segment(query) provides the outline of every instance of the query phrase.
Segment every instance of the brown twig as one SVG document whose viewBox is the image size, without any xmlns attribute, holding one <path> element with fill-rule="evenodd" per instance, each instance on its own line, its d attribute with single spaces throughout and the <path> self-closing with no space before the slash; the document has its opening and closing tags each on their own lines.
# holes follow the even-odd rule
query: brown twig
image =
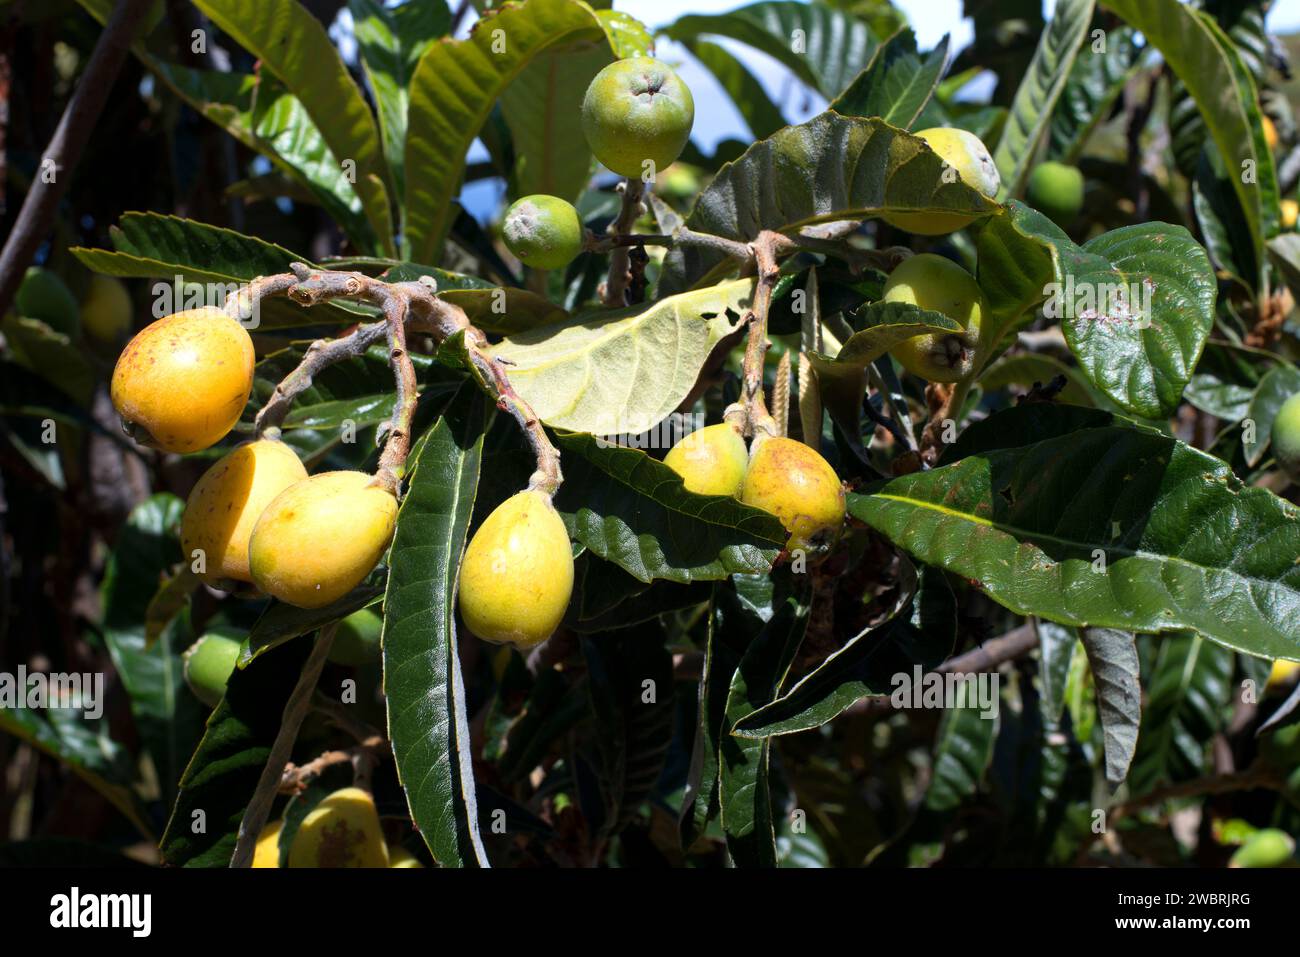
<svg viewBox="0 0 1300 957">
<path fill-rule="evenodd" d="M 609 234 L 616 237 L 630 234 L 636 221 L 644 211 L 641 200 L 646 185 L 638 178 L 628 177 L 620 184 L 621 204 L 619 213 L 608 229 Z M 614 247 L 611 252 L 607 279 L 602 294 L 602 301 L 607 305 L 618 307 L 626 305 L 626 293 L 631 277 L 629 270 L 630 261 L 627 248 L 620 245 Z"/>
<path fill-rule="evenodd" d="M 302 723 L 310 707 L 313 694 L 333 643 L 337 626 L 336 621 L 321 629 L 295 686 L 284 708 L 282 722 L 255 790 L 241 820 L 235 849 L 231 859 L 231 868 L 250 867 L 258 837 L 265 826 L 285 768 Z"/>
<path fill-rule="evenodd" d="M 1031 620 L 972 650 L 942 663 L 933 670 L 937 674 L 972 674 L 996 670 L 1001 664 L 1015 659 L 1033 650 L 1039 644 L 1036 623 Z M 889 694 L 862 699 L 848 709 L 847 713 L 860 715 L 887 712 L 894 708 Z"/>
<path fill-rule="evenodd" d="M 511 415 L 523 431 L 535 456 L 537 467 L 530 479 L 528 488 L 553 496 L 563 481 L 559 454 L 546 435 L 541 423 L 529 404 L 518 395 L 509 381 L 501 362 L 488 351 L 486 339 L 480 331 L 472 327 L 466 332 L 465 341 L 473 373 L 482 388 L 493 396 L 499 409 Z"/>
<path fill-rule="evenodd" d="M 767 409 L 763 389 L 765 355 L 768 347 L 767 334 L 767 322 L 772 296 L 779 274 L 777 256 L 793 247 L 792 241 L 780 233 L 764 230 L 751 245 L 758 276 L 752 304 L 746 319 L 748 323 L 748 338 L 743 366 L 744 376 L 741 400 L 728 408 L 724 414 L 724 419 L 741 427 L 743 435 L 750 436 L 760 433 L 772 436 L 780 435 L 777 424 Z"/>
<path fill-rule="evenodd" d="M 491 355 L 485 335 L 471 324 L 463 310 L 437 297 L 435 283 L 427 278 L 417 282 L 388 283 L 356 272 L 316 270 L 302 263 L 293 263 L 293 273 L 259 278 L 229 297 L 224 311 L 235 317 L 250 317 L 263 297 L 285 294 L 306 307 L 341 297 L 377 305 L 384 311 L 385 321 L 362 325 L 345 338 L 314 341 L 297 367 L 282 380 L 254 422 L 258 436 L 280 428 L 295 397 L 310 386 L 315 375 L 329 365 L 361 354 L 387 335 L 397 388 L 397 401 L 380 458 L 377 480 L 394 492 L 410 447 L 411 423 L 418 398 L 418 386 L 406 344 L 407 329 L 427 333 L 440 343 L 456 332 L 462 332 L 473 376 L 501 409 L 510 413 L 519 423 L 536 455 L 538 466 L 529 486 L 552 496 L 562 481 L 559 456 L 530 405 L 514 390 L 499 361 Z"/>
<path fill-rule="evenodd" d="M 26 268 L 53 224 L 56 209 L 114 84 L 138 26 L 152 4 L 151 0 L 119 0 L 110 15 L 42 158 L 54 165 L 54 177 L 37 176 L 33 180 L 0 255 L 0 315 L 8 310 Z"/>
<path fill-rule="evenodd" d="M 388 741 L 381 735 L 374 735 L 346 749 L 329 750 L 303 765 L 285 764 L 278 787 L 278 794 L 298 794 L 329 768 L 344 763 L 352 763 L 354 774 L 354 785 L 368 790 L 374 767 L 389 749 Z"/>
<path fill-rule="evenodd" d="M 378 463 L 377 478 L 392 494 L 397 494 L 400 483 L 400 476 L 411 447 L 411 429 L 418 397 L 418 388 L 415 371 L 406 346 L 406 329 L 407 303 L 399 297 L 389 297 L 384 307 L 391 362 L 396 382 L 397 392 L 393 414 L 390 420 L 383 450 Z"/>
<path fill-rule="evenodd" d="M 1108 812 L 1111 822 L 1132 814 L 1142 808 L 1168 801 L 1260 789 L 1278 790 L 1286 786 L 1283 777 L 1273 768 L 1257 762 L 1243 771 L 1210 775 L 1157 788 L 1147 793 L 1115 806 Z"/>
</svg>

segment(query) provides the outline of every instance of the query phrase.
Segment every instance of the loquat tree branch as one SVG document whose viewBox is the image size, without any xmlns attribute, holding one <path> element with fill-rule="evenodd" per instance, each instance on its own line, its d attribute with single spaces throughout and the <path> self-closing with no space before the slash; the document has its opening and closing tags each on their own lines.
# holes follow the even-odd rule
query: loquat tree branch
<svg viewBox="0 0 1300 957">
<path fill-rule="evenodd" d="M 624 245 L 616 245 L 611 250 L 607 279 L 602 292 L 602 300 L 606 305 L 618 307 L 626 305 L 626 294 L 631 277 L 629 251 Z M 629 177 L 620 184 L 621 204 L 619 214 L 607 229 L 611 236 L 618 237 L 630 234 L 635 222 L 644 211 L 641 199 L 645 191 L 645 185 L 639 178 Z"/>
<path fill-rule="evenodd" d="M 152 4 L 151 0 L 119 0 L 104 27 L 43 156 L 43 160 L 53 164 L 55 175 L 49 179 L 39 176 L 33 180 L 10 233 L 0 251 L 0 315 L 8 310 L 25 270 L 52 226 L 58 204 L 65 191 L 72 171 L 78 163 L 128 52 L 137 28 Z"/>
<path fill-rule="evenodd" d="M 298 680 L 284 708 L 282 722 L 255 790 L 241 820 L 235 849 L 229 865 L 233 868 L 250 867 L 258 838 L 265 826 L 301 725 L 310 708 L 313 694 L 333 643 L 339 623 L 335 622 L 320 629 Z"/>
<path fill-rule="evenodd" d="M 411 443 L 411 424 L 418 399 L 418 385 L 406 343 L 407 329 L 425 332 L 440 343 L 462 331 L 473 377 L 503 411 L 510 413 L 522 429 L 538 461 L 529 486 L 552 496 L 562 481 L 559 456 L 530 405 L 512 388 L 501 361 L 490 354 L 487 337 L 472 325 L 462 309 L 437 297 L 435 283 L 427 277 L 417 282 L 388 283 L 361 273 L 313 269 L 305 264 L 292 263 L 292 273 L 257 278 L 227 299 L 225 311 L 234 318 L 248 318 L 263 298 L 282 294 L 307 307 L 339 297 L 368 303 L 382 308 L 385 320 L 362 325 L 345 337 L 312 342 L 299 365 L 278 384 L 272 395 L 255 419 L 256 434 L 277 434 L 296 396 L 308 388 L 319 371 L 337 362 L 362 354 L 386 336 L 396 383 L 397 400 L 380 459 L 377 480 L 395 492 Z"/>
<path fill-rule="evenodd" d="M 765 357 L 768 346 L 767 335 L 767 320 L 774 289 L 779 276 L 778 255 L 794 247 L 792 241 L 780 233 L 764 230 L 750 246 L 757 267 L 758 279 L 751 308 L 746 317 L 748 325 L 748 337 L 743 366 L 743 382 L 741 400 L 728 408 L 723 418 L 740 426 L 744 435 L 751 436 L 760 433 L 775 436 L 780 434 L 778 424 L 767 409 L 763 390 Z"/>
</svg>

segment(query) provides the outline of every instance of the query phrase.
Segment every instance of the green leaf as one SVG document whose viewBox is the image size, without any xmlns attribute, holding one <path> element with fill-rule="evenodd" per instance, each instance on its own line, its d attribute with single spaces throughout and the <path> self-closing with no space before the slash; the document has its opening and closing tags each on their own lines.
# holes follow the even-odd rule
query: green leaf
<svg viewBox="0 0 1300 957">
<path fill-rule="evenodd" d="M 288 92 L 273 74 L 249 75 L 191 69 L 155 59 L 137 48 L 138 58 L 191 107 L 252 150 L 268 158 L 278 171 L 309 192 L 360 249 L 374 250 L 378 240 L 363 211 L 361 199 L 347 178 L 341 175 L 341 165 L 300 100 Z"/>
<path fill-rule="evenodd" d="M 390 740 L 413 820 L 437 862 L 443 866 L 488 866 L 479 834 L 470 738 L 455 626 L 455 601 L 459 566 L 477 490 L 485 417 L 484 403 L 478 391 L 468 386 L 443 415 L 423 447 L 398 516 L 391 553 L 382 642 Z"/>
<path fill-rule="evenodd" d="M 172 866 L 228 868 L 237 840 L 239 826 L 248 802 L 254 792 L 282 722 L 284 707 L 300 676 L 311 645 L 302 641 L 275 650 L 244 670 L 236 670 L 229 679 L 223 699 L 207 720 L 206 730 L 181 779 L 181 789 L 160 845 L 163 861 Z"/>
<path fill-rule="evenodd" d="M 1104 5 L 1115 11 L 1160 51 L 1166 64 L 1186 86 L 1199 108 L 1210 134 L 1223 157 L 1252 233 L 1257 262 L 1263 262 L 1263 241 L 1278 232 L 1278 189 L 1273 161 L 1263 137 L 1256 86 L 1233 44 L 1208 15 L 1174 0 L 1103 0 Z M 1249 168 L 1254 173 L 1250 180 L 1241 174 Z"/>
<path fill-rule="evenodd" d="M 305 609 L 272 599 L 255 623 L 242 645 L 238 665 L 243 669 L 266 652 L 296 637 L 313 632 L 356 611 L 374 604 L 383 595 L 387 578 L 387 568 L 380 566 L 352 591 L 328 605 L 313 609 Z"/>
<path fill-rule="evenodd" d="M 593 436 L 581 433 L 558 433 L 555 441 L 564 454 L 565 481 L 554 501 L 572 537 L 602 559 L 613 562 L 642 582 L 664 579 L 681 583 L 725 578 L 734 573 L 762 573 L 768 571 L 789 536 L 775 517 L 727 496 L 700 496 L 686 491 L 678 474 L 640 450 L 604 444 Z"/>
<path fill-rule="evenodd" d="M 411 83 L 408 131 L 405 162 L 407 215 L 405 223 L 410 259 L 427 262 L 436 261 L 452 221 L 453 203 L 463 175 L 467 150 L 486 122 L 493 106 L 542 51 L 582 41 L 612 43 L 605 23 L 586 4 L 572 0 L 527 0 L 488 10 L 475 25 L 468 38 L 433 44 L 420 60 Z M 607 27 L 622 32 L 613 21 Z M 576 115 L 577 102 L 570 106 Z"/>
<path fill-rule="evenodd" d="M 1059 722 L 1064 709 L 1070 665 L 1078 637 L 1074 629 L 1049 621 L 1041 621 L 1036 624 L 1039 640 L 1039 670 L 1041 705 L 1046 720 L 1053 725 Z"/>
<path fill-rule="evenodd" d="M 1245 417 L 1254 423 L 1254 443 L 1243 442 L 1247 463 L 1253 467 L 1261 462 L 1271 443 L 1271 434 L 1274 421 L 1282 404 L 1292 396 L 1300 392 L 1300 367 L 1289 365 L 1277 365 L 1264 374 L 1250 399 Z"/>
<path fill-rule="evenodd" d="M 1124 409 L 1142 417 L 1154 419 L 1171 414 L 1179 402 L 1213 326 L 1217 283 L 1206 253 L 1183 227 L 1151 223 L 1116 229 L 1087 241 L 1079 254 L 1058 244 L 1067 285 L 1064 291 L 1068 303 L 1070 277 L 1079 291 L 1093 290 L 1095 305 L 1078 309 L 1078 298 L 1061 323 L 1067 340 L 1088 379 Z"/>
<path fill-rule="evenodd" d="M 308 262 L 305 258 L 268 242 L 230 230 L 168 215 L 130 212 L 123 215 L 117 226 L 109 230 L 117 252 L 79 247 L 69 250 L 92 271 L 125 278 L 160 278 L 173 282 L 178 275 L 185 284 L 200 284 L 198 289 L 171 289 L 173 310 L 209 305 L 221 306 L 225 294 L 258 276 L 289 272 L 291 262 Z M 286 298 L 274 297 L 262 300 L 254 330 L 332 323 L 356 323 L 359 314 L 332 303 L 305 308 Z"/>
<path fill-rule="evenodd" d="M 1135 71 L 1139 58 L 1133 28 L 1122 26 L 1104 31 L 1099 39 L 1091 29 L 1079 50 L 1067 82 L 1051 114 L 1047 152 L 1047 158 L 1072 164 L 1078 159 L 1094 129 L 1105 120 L 1128 79 Z M 1100 21 L 1094 17 L 1094 28 L 1099 28 Z"/>
<path fill-rule="evenodd" d="M 1044 309 L 1049 318 L 1060 318 L 1064 334 L 1084 373 L 1099 390 L 1126 411 L 1148 419 L 1163 418 L 1177 407 L 1213 325 L 1216 282 L 1206 253 L 1184 228 L 1160 223 L 1141 224 L 1108 231 L 1078 246 L 1042 215 L 1013 201 L 1010 215 L 991 220 L 978 235 L 981 286 L 989 300 L 991 322 L 981 329 L 991 349 L 1021 323 L 1030 309 L 1047 299 Z"/>
<path fill-rule="evenodd" d="M 300 101 L 341 166 L 337 175 L 348 178 L 363 203 L 364 211 L 383 251 L 395 253 L 389 195 L 385 185 L 390 181 L 375 120 L 330 38 L 324 25 L 296 0 L 195 0 L 195 4 L 212 18 L 215 23 L 261 61 L 262 68 L 276 75 Z"/>
<path fill-rule="evenodd" d="M 865 697 L 888 696 L 896 687 L 897 675 L 912 676 L 915 666 L 930 672 L 949 656 L 954 646 L 957 624 L 955 597 L 940 572 L 927 567 L 922 570 L 921 585 L 914 598 L 905 590 L 887 622 L 861 631 L 778 698 L 756 710 L 737 723 L 732 734 L 748 738 L 787 734 L 822 726 Z M 912 608 L 908 617 L 893 617 L 910 603 Z"/>
<path fill-rule="evenodd" d="M 867 25 L 850 14 L 821 4 L 800 3 L 793 0 L 763 0 L 722 14 L 710 15 L 691 14 L 681 17 L 660 32 L 667 37 L 684 42 L 708 35 L 728 37 L 742 42 L 770 56 L 787 67 L 801 80 L 831 99 L 835 98 L 868 63 L 878 44 Z"/>
<path fill-rule="evenodd" d="M 880 117 L 886 122 L 902 129 L 910 129 L 933 94 L 948 63 L 949 43 L 948 35 L 931 51 L 922 58 L 918 53 L 914 32 L 905 28 L 894 35 L 878 48 L 867 67 L 840 96 L 831 103 L 830 109 L 845 116 Z"/>
<path fill-rule="evenodd" d="M 975 453 L 932 471 L 896 478 L 871 494 L 849 496 L 849 511 L 927 564 L 936 564 L 977 584 L 990 598 L 1020 614 L 1034 614 L 1064 623 L 1149 632 L 1192 629 L 1227 646 L 1264 657 L 1297 656 L 1300 646 L 1293 624 L 1300 612 L 1300 516 L 1295 507 L 1262 488 L 1245 487 L 1225 463 L 1154 430 L 1118 425 L 1094 426 L 1013 447 Z M 996 432 L 1003 413 L 988 417 L 987 431 Z"/>
<path fill-rule="evenodd" d="M 598 835 L 605 838 L 618 833 L 632 820 L 658 780 L 673 736 L 673 661 L 664 644 L 663 628 L 655 622 L 627 632 L 582 639 L 582 650 L 588 673 L 587 689 L 600 759 L 601 791 L 607 806 Z"/>
<path fill-rule="evenodd" d="M 924 810 L 931 812 L 950 812 L 958 808 L 963 801 L 976 793 L 992 759 L 999 718 L 985 716 L 969 692 L 960 698 L 962 703 L 945 710 L 935 742 L 932 760 L 932 778 L 923 803 Z"/>
<path fill-rule="evenodd" d="M 186 613 L 173 620 L 152 644 L 148 641 L 146 620 L 161 579 L 183 559 L 177 534 L 184 503 L 174 495 L 160 492 L 134 508 L 118 536 L 108 563 L 102 588 L 104 638 L 118 676 L 128 694 L 135 726 L 156 768 L 163 801 L 170 806 L 189 757 L 201 736 L 207 710 L 190 692 L 183 680 L 181 656 L 194 637 Z"/>
<path fill-rule="evenodd" d="M 643 433 L 667 417 L 689 393 L 710 353 L 723 338 L 734 332 L 752 297 L 754 280 L 743 280 L 617 310 L 597 310 L 510 336 L 493 348 L 494 355 L 511 361 L 508 373 L 511 384 L 549 426 L 606 435 Z"/>
<path fill-rule="evenodd" d="M 683 849 L 688 851 L 707 830 L 709 823 L 718 811 L 718 791 L 722 742 L 728 733 L 726 709 L 731 681 L 740 657 L 720 633 L 725 623 L 730 637 L 736 637 L 744 631 L 726 620 L 719 602 L 719 594 L 725 590 L 729 599 L 733 593 L 729 584 L 714 584 L 709 609 L 709 623 L 698 690 L 697 719 L 687 780 L 679 817 L 679 832 Z"/>
<path fill-rule="evenodd" d="M 582 129 L 580 105 L 592 78 L 614 58 L 605 38 L 585 37 L 566 44 L 556 44 L 542 51 L 523 68 L 516 79 L 503 90 L 498 103 L 510 132 L 515 156 L 514 183 L 516 196 L 543 193 L 576 202 L 592 173 L 592 154 Z"/>
<path fill-rule="evenodd" d="M 1047 129 L 1057 102 L 1070 78 L 1071 69 L 1091 22 L 1095 0 L 1058 0 L 1050 23 L 1041 36 L 1033 58 L 1017 89 L 1005 126 L 993 155 L 1002 180 L 1000 199 L 1020 194 L 1038 153 L 1038 148 Z"/>
<path fill-rule="evenodd" d="M 41 320 L 9 314 L 0 321 L 0 328 L 11 356 L 20 365 L 43 378 L 84 407 L 89 405 L 98 375 L 83 351 L 66 335 L 53 329 Z"/>
<path fill-rule="evenodd" d="M 1136 749 L 1141 709 L 1141 692 L 1138 655 L 1134 636 L 1131 632 L 1106 628 L 1083 628 L 1080 635 L 1093 677 L 1104 742 L 1105 776 L 1112 790 L 1125 780 Z"/>
<path fill-rule="evenodd" d="M 877 118 L 846 117 L 827 111 L 802 124 L 790 126 L 749 147 L 740 158 L 724 167 L 700 196 L 686 224 L 692 230 L 750 243 L 763 230 L 790 232 L 818 223 L 871 218 L 894 212 L 921 211 L 958 213 L 976 217 L 997 213 L 1002 208 L 962 181 L 944 182 L 944 162 L 920 139 Z M 711 248 L 694 245 L 673 248 L 665 258 L 660 294 L 709 283 L 733 263 Z"/>
<path fill-rule="evenodd" d="M 17 738 L 62 763 L 122 813 L 145 839 L 152 841 L 154 834 L 145 808 L 136 791 L 136 782 L 131 755 L 120 743 L 111 737 L 107 717 L 88 718 L 79 701 L 66 706 L 37 711 L 24 707 L 0 707 L 0 731 Z M 104 704 L 101 696 L 95 707 L 102 708 Z"/>
<path fill-rule="evenodd" d="M 773 102 L 760 82 L 739 59 L 723 47 L 709 41 L 696 39 L 683 42 L 685 47 L 711 72 L 738 110 L 750 131 L 752 139 L 765 139 L 787 124 L 780 110 Z"/>
<path fill-rule="evenodd" d="M 742 738 L 728 735 L 721 740 L 719 790 L 721 818 L 730 856 L 739 867 L 776 867 L 775 833 L 769 785 L 770 738 Z M 740 720 L 777 697 L 808 624 L 808 607 L 792 596 L 781 601 L 771 618 L 752 639 L 732 677 L 725 710 L 726 727 L 733 728 Z"/>
<path fill-rule="evenodd" d="M 658 617 L 665 613 L 700 605 L 708 602 L 712 591 L 712 583 L 705 581 L 693 582 L 685 585 L 664 580 L 648 583 L 638 580 L 613 563 L 604 561 L 587 550 L 576 562 L 574 598 L 565 621 L 566 626 L 581 634 L 590 634 L 627 628 Z"/>
<path fill-rule="evenodd" d="M 1205 758 L 1209 740 L 1220 730 L 1222 713 L 1232 700 L 1234 653 L 1191 633 L 1164 636 L 1159 642 L 1154 669 L 1148 680 L 1147 700 L 1143 712 L 1137 748 L 1128 781 L 1132 795 L 1145 794 L 1158 784 L 1168 781 L 1180 781 L 1199 776 L 1205 771 Z"/>
<path fill-rule="evenodd" d="M 387 6 L 380 0 L 348 0 L 354 26 L 354 32 L 377 111 L 384 155 L 391 171 L 397 200 L 401 205 L 404 188 L 404 163 L 409 95 L 408 88 L 418 60 L 436 39 L 445 35 L 451 27 L 450 7 L 440 2 L 409 2 L 393 7 Z"/>
</svg>

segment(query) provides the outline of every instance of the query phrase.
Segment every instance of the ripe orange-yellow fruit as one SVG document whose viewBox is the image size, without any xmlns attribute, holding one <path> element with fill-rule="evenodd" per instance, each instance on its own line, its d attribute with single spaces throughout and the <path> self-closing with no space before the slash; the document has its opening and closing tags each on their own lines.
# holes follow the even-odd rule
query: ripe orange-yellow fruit
<svg viewBox="0 0 1300 957">
<path fill-rule="evenodd" d="M 277 820 L 267 824 L 261 832 L 256 842 L 252 864 L 252 868 L 279 868 L 280 850 L 279 840 L 283 825 L 283 820 Z"/>
<path fill-rule="evenodd" d="M 387 868 L 389 864 L 387 849 L 374 801 L 369 793 L 359 788 L 352 787 L 333 792 L 310 811 L 300 824 L 289 851 L 289 868 Z"/>
<path fill-rule="evenodd" d="M 549 638 L 562 620 L 572 593 L 574 571 L 571 544 L 563 522 L 547 494 L 527 489 L 505 500 L 486 518 L 469 543 L 460 569 L 459 608 L 467 628 L 479 638 L 496 643 L 509 643 L 526 649 Z"/>
<path fill-rule="evenodd" d="M 759 436 L 754 439 L 749 465 L 740 500 L 776 515 L 791 535 L 787 545 L 790 549 L 827 546 L 837 539 L 845 517 L 847 499 L 838 475 L 819 453 L 806 445 L 788 438 Z"/>
<path fill-rule="evenodd" d="M 228 587 L 232 581 L 253 581 L 249 567 L 249 541 L 255 524 L 268 504 L 285 489 L 308 476 L 294 449 L 281 441 L 262 439 L 241 445 L 216 462 L 198 481 L 189 495 L 180 528 L 182 548 L 186 561 L 193 564 L 200 551 L 203 563 L 199 578 L 213 587 Z"/>
<path fill-rule="evenodd" d="M 400 845 L 388 845 L 389 868 L 424 868 L 424 864 L 413 854 Z"/>
<path fill-rule="evenodd" d="M 1271 152 L 1276 151 L 1279 141 L 1279 135 L 1277 131 L 1276 126 L 1269 116 L 1261 114 L 1262 125 L 1264 133 L 1266 144 Z"/>
<path fill-rule="evenodd" d="M 686 489 L 697 494 L 737 496 L 743 484 L 749 457 L 744 441 L 737 429 L 725 422 L 692 432 L 683 437 L 665 456 L 663 463 L 682 477 Z"/>
<path fill-rule="evenodd" d="M 393 534 L 398 507 L 393 494 L 373 483 L 369 475 L 356 471 L 338 471 L 317 474 L 289 486 L 268 504 L 254 526 L 249 543 L 249 563 L 253 582 L 264 592 L 298 607 L 315 608 L 330 604 L 360 584 L 380 560 Z"/>
<path fill-rule="evenodd" d="M 246 329 L 220 310 L 209 307 L 165 316 L 146 327 L 129 342 L 118 359 L 111 381 L 111 398 L 116 409 L 136 440 L 169 452 L 188 453 L 207 448 L 223 438 L 237 422 L 249 398 L 253 384 L 254 348 Z"/>
</svg>

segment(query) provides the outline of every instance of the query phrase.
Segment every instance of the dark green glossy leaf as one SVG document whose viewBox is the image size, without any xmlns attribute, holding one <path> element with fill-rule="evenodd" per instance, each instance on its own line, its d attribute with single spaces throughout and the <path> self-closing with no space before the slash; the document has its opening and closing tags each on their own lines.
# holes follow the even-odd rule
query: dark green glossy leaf
<svg viewBox="0 0 1300 957">
<path fill-rule="evenodd" d="M 1204 774 L 1209 740 L 1221 729 L 1224 710 L 1232 698 L 1234 656 L 1231 651 L 1191 633 L 1164 636 L 1159 641 L 1154 669 L 1147 682 L 1147 699 L 1143 712 L 1136 753 L 1128 779 L 1131 794 L 1143 794 L 1162 782 L 1186 780 Z"/>
<path fill-rule="evenodd" d="M 721 817 L 730 856 L 739 867 L 776 867 L 775 833 L 769 784 L 770 738 L 742 738 L 725 734 L 720 743 L 719 798 Z M 732 729 L 743 718 L 774 699 L 780 690 L 808 624 L 808 607 L 794 597 L 785 598 L 748 646 L 732 677 L 725 710 L 726 726 Z"/>
<path fill-rule="evenodd" d="M 170 807 L 188 760 L 200 738 L 207 710 L 184 685 L 181 655 L 194 638 L 187 614 L 182 613 L 163 629 L 157 641 L 150 643 L 146 634 L 146 618 L 160 582 L 182 559 L 177 530 L 184 506 L 180 498 L 162 492 L 142 502 L 131 513 L 118 536 L 106 570 L 102 590 L 104 638 L 120 680 L 128 694 L 135 725 L 154 763 L 164 803 Z"/>
<path fill-rule="evenodd" d="M 1300 646 L 1293 624 L 1300 612 L 1300 515 L 1293 506 L 1264 489 L 1246 487 L 1224 463 L 1151 429 L 1114 425 L 1091 427 L 1015 447 L 974 453 L 933 471 L 895 478 L 872 494 L 849 496 L 849 511 L 928 564 L 936 564 L 978 584 L 992 599 L 1021 614 L 1035 614 L 1061 622 L 1147 632 L 1192 629 L 1223 644 L 1261 656 L 1295 655 Z M 986 431 L 995 433 L 1002 415 L 990 416 Z"/>
<path fill-rule="evenodd" d="M 247 638 L 242 644 L 238 666 L 243 669 L 264 653 L 296 637 L 313 632 L 358 610 L 377 603 L 384 592 L 387 579 L 387 569 L 381 565 L 363 582 L 346 595 L 321 608 L 305 609 L 272 599 L 254 624 Z"/>
<path fill-rule="evenodd" d="M 1094 129 L 1105 120 L 1137 62 L 1137 49 L 1132 28 L 1125 26 L 1104 31 L 1098 37 L 1099 21 L 1094 17 L 1094 28 L 1090 30 L 1079 50 L 1067 82 L 1052 112 L 1048 138 L 1047 158 L 1071 164 L 1078 158 Z"/>
<path fill-rule="evenodd" d="M 435 859 L 443 866 L 488 865 L 479 834 L 465 695 L 458 654 L 455 603 L 459 567 L 477 491 L 485 416 L 484 402 L 478 391 L 468 386 L 447 409 L 423 447 L 399 513 L 391 551 L 382 642 L 390 740 L 413 819 Z"/>
<path fill-rule="evenodd" d="M 769 514 L 725 496 L 702 496 L 687 492 L 676 473 L 640 450 L 602 444 L 596 437 L 582 433 L 559 433 L 555 440 L 564 453 L 565 482 L 554 501 L 573 539 L 586 545 L 597 556 L 618 565 L 641 582 L 662 579 L 683 583 L 724 578 L 734 573 L 756 573 L 768 570 L 788 537 L 779 521 Z"/>
<path fill-rule="evenodd" d="M 918 53 L 914 32 L 905 28 L 891 37 L 877 49 L 869 65 L 831 105 L 830 109 L 847 116 L 877 116 L 902 129 L 910 129 L 932 95 L 947 65 L 949 45 L 947 34 L 935 48 L 923 57 Z"/>
<path fill-rule="evenodd" d="M 179 794 L 160 846 L 163 860 L 173 866 L 228 868 L 237 840 L 239 826 L 281 726 L 284 707 L 299 678 L 310 649 L 310 642 L 298 642 L 274 650 L 244 670 L 236 670 L 228 681 L 225 695 L 208 719 L 205 732 L 184 773 Z"/>
</svg>

